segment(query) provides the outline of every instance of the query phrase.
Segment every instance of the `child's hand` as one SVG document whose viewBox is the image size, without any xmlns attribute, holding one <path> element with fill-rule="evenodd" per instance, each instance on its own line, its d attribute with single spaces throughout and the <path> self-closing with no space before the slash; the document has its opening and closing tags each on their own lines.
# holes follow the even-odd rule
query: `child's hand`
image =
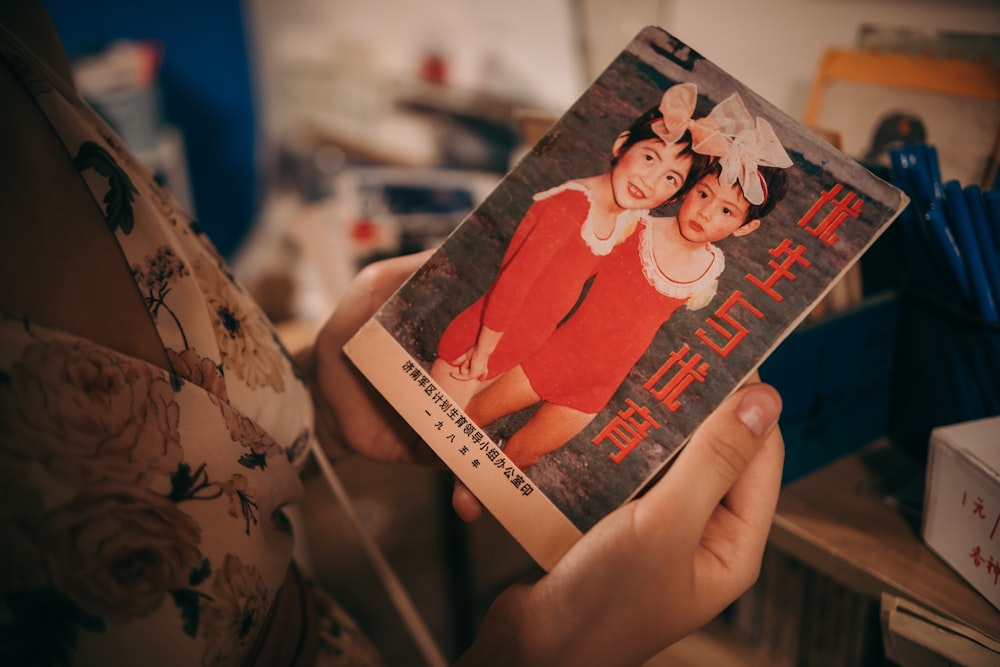
<svg viewBox="0 0 1000 667">
<path fill-rule="evenodd" d="M 485 379 L 488 373 L 488 367 L 489 353 L 484 352 L 479 344 L 477 344 L 457 360 L 455 364 L 458 368 L 457 372 L 452 373 L 452 377 L 461 380 L 480 380 Z"/>
<path fill-rule="evenodd" d="M 478 376 L 472 374 L 471 370 L 476 349 L 476 345 L 471 348 L 450 363 L 457 369 L 449 373 L 450 376 L 461 381 L 480 379 Z"/>
<path fill-rule="evenodd" d="M 503 332 L 494 330 L 482 325 L 476 343 L 466 354 L 467 357 L 461 367 L 460 371 L 465 379 L 485 380 L 489 373 L 489 360 L 503 336 Z"/>
<path fill-rule="evenodd" d="M 736 391 L 702 424 L 664 477 L 640 498 L 621 507 L 604 518 L 581 539 L 550 572 L 536 581 L 517 584 L 504 591 L 490 609 L 475 644 L 458 663 L 462 665 L 638 665 L 712 619 L 755 582 L 778 497 L 783 459 L 783 442 L 776 425 L 781 400 L 772 387 L 755 382 Z"/>
</svg>

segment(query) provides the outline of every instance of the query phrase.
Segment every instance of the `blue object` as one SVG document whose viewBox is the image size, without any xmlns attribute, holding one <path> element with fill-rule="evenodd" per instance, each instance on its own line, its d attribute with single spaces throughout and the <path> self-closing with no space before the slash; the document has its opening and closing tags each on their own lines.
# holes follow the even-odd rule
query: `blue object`
<svg viewBox="0 0 1000 667">
<path fill-rule="evenodd" d="M 965 187 L 963 191 L 977 241 L 977 245 L 991 293 L 996 305 L 1000 300 L 1000 259 L 995 251 L 994 238 L 989 226 L 981 188 L 977 185 L 973 184 Z"/>
<path fill-rule="evenodd" d="M 932 267 L 938 263 L 935 258 L 935 250 L 921 229 L 920 214 L 916 200 L 915 191 L 908 169 L 909 156 L 901 148 L 894 148 L 889 151 L 891 182 L 910 197 L 910 202 L 899 215 L 903 252 L 908 270 L 913 280 L 926 289 L 931 289 L 935 283 Z"/>
<path fill-rule="evenodd" d="M 936 201 L 941 191 L 941 187 L 935 188 L 932 177 L 932 173 L 928 164 L 929 155 L 923 146 L 909 146 L 899 150 L 904 159 L 903 166 L 909 176 L 910 183 L 917 202 L 919 211 L 924 211 Z"/>
<path fill-rule="evenodd" d="M 243 239 L 255 217 L 257 203 L 255 146 L 256 126 L 245 27 L 244 4 L 239 0 L 200 1 L 178 0 L 167 3 L 139 3 L 123 0 L 89 3 L 72 0 L 44 0 L 71 59 L 93 53 L 114 39 L 156 39 L 164 48 L 161 76 L 165 118 L 182 130 L 197 220 L 223 255 L 229 257 Z"/>
<path fill-rule="evenodd" d="M 779 423 L 785 443 L 785 462 L 782 481 L 788 483 L 866 445 L 888 433 L 899 317 L 899 298 L 892 292 L 885 292 L 868 300 L 858 308 L 840 313 L 836 317 L 796 330 L 783 341 L 760 367 L 761 378 L 775 387 L 783 398 L 783 408 Z"/>
<path fill-rule="evenodd" d="M 924 145 L 922 148 L 930 175 L 932 188 L 935 201 L 942 202 L 944 197 L 943 182 L 940 170 L 940 164 L 936 147 L 932 145 Z"/>
<path fill-rule="evenodd" d="M 969 211 L 961 185 L 956 179 L 944 183 L 945 202 L 948 224 L 953 231 L 959 247 L 972 295 L 980 316 L 988 323 L 996 323 L 1000 321 L 995 300 L 986 275 Z"/>
<path fill-rule="evenodd" d="M 1000 189 L 992 189 L 985 192 L 983 196 L 985 207 L 993 238 L 995 252 L 1000 258 Z"/>
<path fill-rule="evenodd" d="M 920 459 L 926 460 L 930 432 L 934 427 L 1000 414 L 1000 325 L 986 322 L 964 309 L 956 308 L 955 304 L 910 289 L 901 294 L 899 332 L 896 342 L 895 374 L 889 434 L 894 442 Z"/>
<path fill-rule="evenodd" d="M 959 247 L 942 211 L 941 206 L 934 205 L 927 210 L 925 216 L 927 227 L 935 239 L 941 256 L 948 265 L 952 288 L 950 293 L 946 288 L 945 293 L 946 297 L 961 298 L 961 305 L 967 306 L 973 304 L 972 295 Z M 958 294 L 953 293 L 957 287 Z"/>
<path fill-rule="evenodd" d="M 914 146 L 890 148 L 891 178 L 894 184 L 905 192 L 911 200 L 900 219 L 903 247 L 909 275 L 918 287 L 946 299 L 958 300 L 965 307 L 974 303 L 960 252 L 951 231 L 946 225 L 943 210 L 943 186 L 940 182 L 936 151 L 929 147 Z"/>
</svg>

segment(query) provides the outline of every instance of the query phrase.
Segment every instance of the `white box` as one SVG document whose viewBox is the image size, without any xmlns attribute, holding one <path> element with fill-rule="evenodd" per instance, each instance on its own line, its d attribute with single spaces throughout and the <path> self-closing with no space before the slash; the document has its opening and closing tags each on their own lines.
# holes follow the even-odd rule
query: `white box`
<svg viewBox="0 0 1000 667">
<path fill-rule="evenodd" d="M 1000 610 L 1000 416 L 933 429 L 931 433 L 924 507 L 922 534 L 926 544 L 996 607 Z"/>
</svg>

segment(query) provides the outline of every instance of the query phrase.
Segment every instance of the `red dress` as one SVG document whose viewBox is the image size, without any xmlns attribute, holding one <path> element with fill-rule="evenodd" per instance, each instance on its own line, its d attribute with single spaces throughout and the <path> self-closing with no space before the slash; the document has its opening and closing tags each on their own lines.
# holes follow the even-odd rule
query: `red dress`
<svg viewBox="0 0 1000 667">
<path fill-rule="evenodd" d="M 444 332 L 438 346 L 438 357 L 451 362 L 466 352 L 475 344 L 482 325 L 504 333 L 488 361 L 489 377 L 493 377 L 517 365 L 548 338 L 577 302 L 584 284 L 593 274 L 598 261 L 634 230 L 636 221 L 646 214 L 646 210 L 627 210 L 618 215 L 612 234 L 606 239 L 598 238 L 593 229 L 591 192 L 579 182 L 569 182 L 537 195 L 511 239 L 494 282 L 483 296 L 453 319 Z"/>
<path fill-rule="evenodd" d="M 522 367 L 535 391 L 547 402 L 570 407 L 586 413 L 596 413 L 605 407 L 629 372 L 650 345 L 660 329 L 674 311 L 694 295 L 714 291 L 717 279 L 724 269 L 724 254 L 711 243 L 707 247 L 713 258 L 704 274 L 693 282 L 682 283 L 671 280 L 659 268 L 653 255 L 653 224 L 670 224 L 643 221 L 635 234 L 615 248 L 597 267 L 596 276 L 587 295 L 573 316 L 550 337 L 533 355 L 522 362 Z"/>
</svg>

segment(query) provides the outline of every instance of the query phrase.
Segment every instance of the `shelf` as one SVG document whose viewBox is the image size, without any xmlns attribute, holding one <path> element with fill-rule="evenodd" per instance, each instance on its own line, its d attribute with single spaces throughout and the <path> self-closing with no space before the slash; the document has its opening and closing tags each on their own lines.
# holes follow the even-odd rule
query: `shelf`
<svg viewBox="0 0 1000 667">
<path fill-rule="evenodd" d="M 839 460 L 783 488 L 769 541 L 771 545 L 862 594 L 877 599 L 885 592 L 911 600 L 947 618 L 967 626 L 994 640 L 1000 641 L 1000 612 L 924 545 L 920 537 L 920 527 L 870 489 L 882 479 L 908 465 L 909 459 L 886 442 L 882 440 L 868 448 Z"/>
</svg>

